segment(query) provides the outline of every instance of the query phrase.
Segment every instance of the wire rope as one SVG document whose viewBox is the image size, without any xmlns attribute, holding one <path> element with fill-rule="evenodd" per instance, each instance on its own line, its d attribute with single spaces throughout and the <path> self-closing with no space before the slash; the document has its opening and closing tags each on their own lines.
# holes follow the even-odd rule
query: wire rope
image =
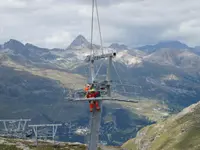
<svg viewBox="0 0 200 150">
<path fill-rule="evenodd" d="M 103 43 L 101 30 L 100 21 L 98 9 L 98 5 L 97 0 L 95 0 L 96 12 L 97 17 L 98 25 L 99 32 L 100 40 L 101 47 L 100 47 L 102 51 L 102 55 L 104 53 L 103 50 Z"/>
<path fill-rule="evenodd" d="M 94 21 L 94 6 L 95 0 L 92 0 L 92 13 L 91 26 L 91 55 L 95 56 L 94 55 L 93 44 L 93 35 Z"/>
<path fill-rule="evenodd" d="M 122 81 L 116 67 L 114 63 L 112 62 L 114 69 L 120 82 L 121 85 L 122 83 Z M 123 87 L 122 85 L 124 92 L 126 92 L 124 85 Z"/>
<path fill-rule="evenodd" d="M 94 78 L 96 78 L 104 62 L 105 61 L 102 61 L 96 73 Z"/>
</svg>

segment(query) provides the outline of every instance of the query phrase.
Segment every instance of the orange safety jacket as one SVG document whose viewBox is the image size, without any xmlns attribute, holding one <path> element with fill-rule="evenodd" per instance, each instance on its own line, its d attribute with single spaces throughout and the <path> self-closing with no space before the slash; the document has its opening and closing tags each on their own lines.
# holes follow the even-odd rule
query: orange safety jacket
<svg viewBox="0 0 200 150">
<path fill-rule="evenodd" d="M 85 86 L 84 91 L 87 92 L 89 92 L 87 91 L 91 88 L 89 86 Z"/>
</svg>

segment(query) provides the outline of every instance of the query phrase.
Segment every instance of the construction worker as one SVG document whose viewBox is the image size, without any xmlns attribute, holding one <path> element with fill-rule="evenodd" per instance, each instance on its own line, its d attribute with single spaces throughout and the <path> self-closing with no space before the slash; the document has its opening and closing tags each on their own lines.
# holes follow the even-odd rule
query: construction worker
<svg viewBox="0 0 200 150">
<path fill-rule="evenodd" d="M 86 98 L 95 98 L 99 96 L 99 92 L 95 90 L 93 83 L 91 86 L 88 84 L 87 84 L 84 89 L 86 93 Z M 92 112 L 95 104 L 96 111 L 97 109 L 99 112 L 100 109 L 98 101 L 91 101 L 93 100 L 89 101 L 90 105 L 89 104 L 90 110 L 90 112 Z"/>
<path fill-rule="evenodd" d="M 86 96 L 87 95 L 90 88 L 91 87 L 90 84 L 86 84 L 84 88 L 84 91 L 86 92 Z"/>
</svg>

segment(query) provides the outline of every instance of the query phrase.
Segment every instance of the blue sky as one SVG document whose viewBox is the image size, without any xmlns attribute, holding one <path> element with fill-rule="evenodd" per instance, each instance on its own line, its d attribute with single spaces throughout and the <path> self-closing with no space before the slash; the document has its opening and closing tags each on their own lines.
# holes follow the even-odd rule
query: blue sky
<svg viewBox="0 0 200 150">
<path fill-rule="evenodd" d="M 179 40 L 191 46 L 200 45 L 200 4 L 198 0 L 99 0 L 99 9 L 104 45 L 109 45 L 110 43 L 117 42 L 126 44 L 130 46 L 135 46 L 149 44 L 153 44 L 159 41 L 166 40 Z M 28 42 L 43 47 L 54 48 L 52 47 L 66 48 L 75 37 L 80 34 L 84 35 L 88 39 L 90 39 L 91 9 L 91 0 L 3 0 L 0 4 L 0 44 L 12 38 L 19 40 L 25 43 Z M 95 41 L 98 45 L 99 41 L 97 27 L 95 25 Z"/>
</svg>

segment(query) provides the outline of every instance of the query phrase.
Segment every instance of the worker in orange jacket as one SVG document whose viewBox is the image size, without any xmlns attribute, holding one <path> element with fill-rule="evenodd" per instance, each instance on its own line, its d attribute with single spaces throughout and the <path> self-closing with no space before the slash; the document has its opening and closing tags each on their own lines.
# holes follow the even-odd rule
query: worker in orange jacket
<svg viewBox="0 0 200 150">
<path fill-rule="evenodd" d="M 92 85 L 87 84 L 84 89 L 84 90 L 86 93 L 86 98 L 94 98 L 98 97 L 99 93 L 99 92 L 95 90 L 94 86 Z M 98 101 L 89 101 L 90 105 L 89 104 L 90 112 L 94 111 L 93 110 L 95 104 L 96 111 L 97 109 L 99 112 L 100 109 Z"/>
</svg>

